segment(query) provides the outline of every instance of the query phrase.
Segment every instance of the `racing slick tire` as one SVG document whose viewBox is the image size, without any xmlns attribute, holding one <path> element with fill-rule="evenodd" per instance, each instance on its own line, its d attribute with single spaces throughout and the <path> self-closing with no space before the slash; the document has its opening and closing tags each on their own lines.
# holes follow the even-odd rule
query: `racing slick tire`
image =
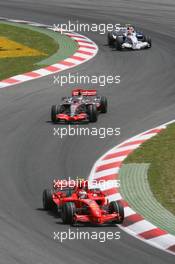
<svg viewBox="0 0 175 264">
<path fill-rule="evenodd" d="M 68 224 L 73 225 L 74 221 L 74 216 L 76 212 L 76 208 L 74 203 L 72 202 L 68 202 L 64 204 L 62 208 L 61 217 L 64 224 Z"/>
<path fill-rule="evenodd" d="M 59 112 L 59 108 L 58 105 L 53 105 L 51 109 L 51 119 L 53 123 L 54 123 L 58 122 L 58 118 L 57 120 L 56 116 Z"/>
<path fill-rule="evenodd" d="M 121 51 L 122 50 L 123 38 L 119 37 L 117 37 L 115 42 L 115 46 L 116 50 Z"/>
<path fill-rule="evenodd" d="M 112 36 L 112 34 L 113 33 L 109 32 L 108 33 L 107 39 L 108 43 L 109 46 L 113 46 L 114 45 L 114 41 L 115 41 Z"/>
<path fill-rule="evenodd" d="M 98 118 L 98 114 L 96 105 L 93 104 L 88 106 L 89 120 L 91 122 L 96 122 Z"/>
<path fill-rule="evenodd" d="M 116 201 L 112 201 L 111 203 L 110 201 L 109 208 L 109 213 L 113 213 L 115 212 L 119 214 L 120 218 L 121 219 L 118 219 L 112 222 L 118 224 L 122 224 L 124 220 L 124 209 L 122 205 L 118 202 Z"/>
<path fill-rule="evenodd" d="M 150 46 L 145 48 L 151 48 L 152 46 L 152 41 L 150 36 L 144 36 L 143 38 L 143 42 L 147 42 L 149 45 Z"/>
<path fill-rule="evenodd" d="M 53 202 L 52 195 L 52 190 L 46 189 L 43 191 L 43 198 L 42 196 L 43 206 L 44 210 L 53 210 L 55 207 L 55 203 Z"/>
<path fill-rule="evenodd" d="M 107 98 L 104 96 L 102 96 L 101 99 L 101 113 L 107 113 Z"/>
</svg>

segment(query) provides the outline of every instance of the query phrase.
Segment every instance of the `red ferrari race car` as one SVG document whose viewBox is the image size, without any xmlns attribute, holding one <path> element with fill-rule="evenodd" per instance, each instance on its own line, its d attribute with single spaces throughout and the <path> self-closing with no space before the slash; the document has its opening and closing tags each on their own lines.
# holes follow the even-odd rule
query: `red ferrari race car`
<svg viewBox="0 0 175 264">
<path fill-rule="evenodd" d="M 124 219 L 124 210 L 121 204 L 116 201 L 109 202 L 107 198 L 101 190 L 96 188 L 94 189 L 89 189 L 87 181 L 81 181 L 81 185 L 77 184 L 72 187 L 66 187 L 71 186 L 68 181 L 66 186 L 62 187 L 61 180 L 53 183 L 53 190 L 44 189 L 43 194 L 43 208 L 46 210 L 56 210 L 61 216 L 63 223 L 73 225 L 79 223 L 84 223 L 99 224 L 110 223 L 121 224 Z"/>
<path fill-rule="evenodd" d="M 51 109 L 51 118 L 52 122 L 56 123 L 63 122 L 80 122 L 84 121 L 89 122 L 96 122 L 98 118 L 98 114 L 101 113 L 106 113 L 107 111 L 107 101 L 106 97 L 102 96 L 98 96 L 96 90 L 92 90 L 74 89 L 72 92 L 72 96 L 70 97 L 63 97 L 60 105 L 53 105 Z"/>
</svg>

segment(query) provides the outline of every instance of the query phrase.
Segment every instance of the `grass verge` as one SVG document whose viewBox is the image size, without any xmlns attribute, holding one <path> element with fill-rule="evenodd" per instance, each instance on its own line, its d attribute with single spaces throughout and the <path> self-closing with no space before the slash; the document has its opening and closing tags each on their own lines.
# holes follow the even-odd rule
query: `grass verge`
<svg viewBox="0 0 175 264">
<path fill-rule="evenodd" d="M 1 57 L 4 49 L 8 49 L 8 44 L 6 47 L 2 46 L 1 40 L 0 43 L 0 80 L 7 78 L 11 76 L 40 68 L 36 64 L 42 60 L 47 58 L 53 54 L 58 50 L 59 46 L 57 42 L 46 34 L 40 33 L 33 30 L 17 27 L 18 26 L 3 24 L 3 22 L 0 26 L 0 37 L 5 38 L 10 41 L 13 41 L 17 43 L 21 44 L 26 47 L 39 51 L 37 56 L 28 56 L 23 54 L 19 57 L 10 57 L 10 55 L 7 57 Z M 14 52 L 15 54 L 15 47 Z"/>
<path fill-rule="evenodd" d="M 175 124 L 171 124 L 164 130 L 154 137 L 143 144 L 130 155 L 128 157 L 125 161 L 124 164 L 133 163 L 150 163 L 150 167 L 148 171 L 148 179 L 150 186 L 151 190 L 158 201 L 166 208 L 175 215 Z"/>
</svg>

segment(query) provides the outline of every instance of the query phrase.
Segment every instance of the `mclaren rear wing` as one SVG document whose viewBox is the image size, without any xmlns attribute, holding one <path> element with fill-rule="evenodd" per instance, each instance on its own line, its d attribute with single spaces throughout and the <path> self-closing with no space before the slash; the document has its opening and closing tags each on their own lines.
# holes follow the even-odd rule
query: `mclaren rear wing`
<svg viewBox="0 0 175 264">
<path fill-rule="evenodd" d="M 84 89 L 76 89 L 72 90 L 72 96 L 77 96 L 81 94 L 81 95 L 86 96 L 96 96 L 97 95 L 97 91 L 96 90 Z"/>
</svg>

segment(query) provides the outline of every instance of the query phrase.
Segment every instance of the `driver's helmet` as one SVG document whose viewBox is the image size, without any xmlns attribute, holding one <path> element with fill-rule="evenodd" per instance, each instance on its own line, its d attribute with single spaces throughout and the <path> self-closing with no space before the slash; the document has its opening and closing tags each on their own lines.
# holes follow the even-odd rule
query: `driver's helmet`
<svg viewBox="0 0 175 264">
<path fill-rule="evenodd" d="M 82 92 L 79 90 L 77 96 L 75 97 L 79 100 L 82 100 L 83 98 Z"/>
<path fill-rule="evenodd" d="M 128 36 L 129 35 L 133 33 L 135 32 L 133 31 L 135 31 L 133 26 L 128 26 L 127 31 Z"/>
<path fill-rule="evenodd" d="M 80 190 L 78 194 L 79 198 L 82 199 L 86 199 L 87 197 L 87 192 L 84 190 Z"/>
<path fill-rule="evenodd" d="M 77 104 L 79 101 L 77 97 L 75 96 L 73 97 L 72 98 L 72 103 Z"/>
</svg>

